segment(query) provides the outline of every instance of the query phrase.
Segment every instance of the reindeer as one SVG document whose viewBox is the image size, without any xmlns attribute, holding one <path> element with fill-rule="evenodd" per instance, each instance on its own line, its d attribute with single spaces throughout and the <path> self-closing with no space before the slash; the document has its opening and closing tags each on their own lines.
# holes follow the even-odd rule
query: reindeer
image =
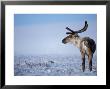
<svg viewBox="0 0 110 89">
<path fill-rule="evenodd" d="M 67 30 L 71 32 L 66 32 L 66 34 L 70 34 L 62 40 L 62 43 L 67 44 L 65 43 L 70 43 L 75 45 L 75 46 L 79 48 L 82 56 L 82 69 L 84 73 L 85 69 L 85 55 L 88 56 L 89 68 L 90 71 L 92 71 L 92 61 L 93 55 L 96 49 L 96 45 L 94 40 L 88 37 L 81 37 L 77 34 L 80 33 L 81 33 L 87 30 L 88 26 L 87 21 L 85 21 L 85 25 L 81 30 L 75 31 L 71 30 L 70 28 L 66 27 Z"/>
</svg>

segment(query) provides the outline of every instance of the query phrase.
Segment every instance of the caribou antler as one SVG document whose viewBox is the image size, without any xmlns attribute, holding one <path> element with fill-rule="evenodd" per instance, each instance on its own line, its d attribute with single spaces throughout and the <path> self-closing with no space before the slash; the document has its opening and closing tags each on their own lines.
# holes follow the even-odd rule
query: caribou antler
<svg viewBox="0 0 110 89">
<path fill-rule="evenodd" d="M 67 27 L 65 28 L 71 32 L 66 32 L 66 34 L 70 34 L 81 33 L 85 31 L 86 31 L 88 26 L 87 21 L 85 21 L 85 26 L 83 27 L 84 28 L 78 31 L 74 31 Z"/>
<path fill-rule="evenodd" d="M 74 31 L 67 27 L 66 28 L 66 29 L 72 32 L 74 32 Z"/>
<path fill-rule="evenodd" d="M 71 34 L 76 33 L 74 31 L 67 27 L 65 28 L 71 32 L 66 32 L 66 34 Z"/>
<path fill-rule="evenodd" d="M 81 33 L 85 31 L 86 31 L 88 26 L 87 21 L 85 21 L 85 26 L 83 27 L 84 28 L 78 31 L 75 31 L 75 33 Z"/>
</svg>

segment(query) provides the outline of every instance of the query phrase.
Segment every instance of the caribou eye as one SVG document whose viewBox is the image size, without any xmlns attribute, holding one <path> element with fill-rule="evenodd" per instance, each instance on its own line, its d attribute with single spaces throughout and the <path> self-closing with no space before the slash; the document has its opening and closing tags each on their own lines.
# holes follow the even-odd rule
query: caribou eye
<svg viewBox="0 0 110 89">
<path fill-rule="evenodd" d="M 72 35 L 70 35 L 69 38 L 72 38 Z"/>
</svg>

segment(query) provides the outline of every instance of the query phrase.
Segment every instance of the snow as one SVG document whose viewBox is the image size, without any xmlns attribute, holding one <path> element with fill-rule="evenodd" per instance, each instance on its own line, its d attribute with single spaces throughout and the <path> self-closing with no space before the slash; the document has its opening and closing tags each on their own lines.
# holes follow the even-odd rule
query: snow
<svg viewBox="0 0 110 89">
<path fill-rule="evenodd" d="M 81 57 L 79 56 L 70 56 L 62 55 L 64 56 L 60 55 L 36 55 L 38 56 L 34 55 L 33 56 L 31 55 L 15 55 L 14 60 L 14 75 L 17 76 L 97 76 L 97 65 L 96 58 L 98 57 L 94 56 L 93 59 L 93 70 L 90 72 L 89 70 L 87 57 L 86 59 L 86 63 L 85 72 L 82 71 L 82 68 L 81 63 L 82 65 Z"/>
</svg>

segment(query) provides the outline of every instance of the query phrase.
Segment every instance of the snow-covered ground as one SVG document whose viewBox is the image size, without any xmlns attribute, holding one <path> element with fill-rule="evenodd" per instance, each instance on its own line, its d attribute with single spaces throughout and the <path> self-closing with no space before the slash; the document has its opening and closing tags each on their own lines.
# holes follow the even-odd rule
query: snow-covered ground
<svg viewBox="0 0 110 89">
<path fill-rule="evenodd" d="M 14 75 L 17 76 L 97 76 L 97 60 L 96 62 L 97 57 L 95 55 L 93 58 L 93 69 L 90 73 L 88 66 L 88 61 L 86 57 L 86 67 L 85 72 L 82 72 L 81 65 L 82 64 L 81 61 L 81 57 L 79 56 L 69 56 L 53 55 L 41 55 L 37 56 L 23 55 L 16 55 L 14 58 Z"/>
</svg>

